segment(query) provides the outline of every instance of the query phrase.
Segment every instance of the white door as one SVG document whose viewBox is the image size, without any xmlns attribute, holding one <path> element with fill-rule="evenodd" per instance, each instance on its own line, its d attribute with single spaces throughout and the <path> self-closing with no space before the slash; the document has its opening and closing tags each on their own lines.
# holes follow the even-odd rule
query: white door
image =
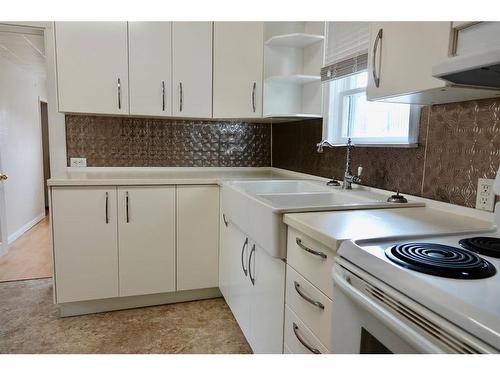
<svg viewBox="0 0 500 375">
<path fill-rule="evenodd" d="M 116 187 L 55 187 L 51 189 L 53 239 L 55 272 L 56 302 L 60 303 L 116 297 L 119 295 L 118 280 L 118 237 L 117 230 Z"/>
<path fill-rule="evenodd" d="M 59 112 L 77 112 L 103 114 L 129 114 L 128 97 L 128 71 L 127 22 L 55 22 L 55 29 L 58 88 Z"/>
<path fill-rule="evenodd" d="M 213 22 L 173 22 L 172 34 L 173 64 L 173 108 L 172 115 L 179 117 L 187 117 L 212 118 L 212 36 Z"/>
<path fill-rule="evenodd" d="M 131 296 L 175 291 L 175 186 L 124 186 L 118 188 L 118 223 L 119 245 L 119 266 L 120 296 Z"/>
<path fill-rule="evenodd" d="M 7 236 L 6 214 L 5 196 L 4 189 L 4 181 L 9 177 L 2 172 L 1 153 L 0 155 L 0 255 L 4 253 L 7 249 L 7 241 L 8 235 Z"/>
<path fill-rule="evenodd" d="M 263 36 L 264 22 L 214 22 L 214 49 L 213 118 L 245 118 L 262 117 L 262 85 L 263 63 Z"/>
<path fill-rule="evenodd" d="M 285 262 L 280 259 L 271 257 L 264 249 L 254 244 L 251 249 L 249 257 L 249 277 L 252 284 L 252 289 L 250 301 L 250 309 L 251 345 L 254 353 L 269 354 L 283 353 L 283 328 L 285 284 L 285 270 L 286 266 Z"/>
<path fill-rule="evenodd" d="M 177 290 L 187 290 L 217 287 L 218 283 L 219 230 L 219 186 L 177 186 Z"/>
<path fill-rule="evenodd" d="M 172 62 L 172 43 L 171 39 L 172 27 L 172 22 L 129 22 L 128 26 L 130 105 L 130 115 L 144 115 L 171 116 L 172 94 L 171 66 Z"/>
<path fill-rule="evenodd" d="M 448 57 L 451 27 L 451 22 L 372 22 L 370 26 L 370 37 L 367 96 L 371 100 L 428 90 L 445 86 L 444 81 L 432 77 L 432 66 L 444 60 Z M 378 78 L 378 88 L 376 83 Z"/>
<path fill-rule="evenodd" d="M 227 304 L 231 306 L 231 275 L 235 270 L 232 269 L 231 260 L 231 249 L 235 248 L 235 242 L 236 240 L 234 235 L 233 224 L 226 218 L 225 214 L 221 210 L 219 225 L 220 229 L 219 246 L 219 288 Z"/>
</svg>

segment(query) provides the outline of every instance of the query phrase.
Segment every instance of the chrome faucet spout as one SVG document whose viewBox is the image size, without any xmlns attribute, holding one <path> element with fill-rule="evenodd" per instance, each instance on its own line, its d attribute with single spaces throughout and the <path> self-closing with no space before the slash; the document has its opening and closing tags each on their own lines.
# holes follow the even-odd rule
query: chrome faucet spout
<svg viewBox="0 0 500 375">
<path fill-rule="evenodd" d="M 352 183 L 360 184 L 362 180 L 361 181 L 362 166 L 358 167 L 358 175 L 353 175 L 351 170 L 352 156 L 352 150 L 354 149 L 354 145 L 352 143 L 351 138 L 348 138 L 346 154 L 346 162 L 344 176 L 344 180 L 341 188 L 348 190 L 352 189 Z"/>
</svg>

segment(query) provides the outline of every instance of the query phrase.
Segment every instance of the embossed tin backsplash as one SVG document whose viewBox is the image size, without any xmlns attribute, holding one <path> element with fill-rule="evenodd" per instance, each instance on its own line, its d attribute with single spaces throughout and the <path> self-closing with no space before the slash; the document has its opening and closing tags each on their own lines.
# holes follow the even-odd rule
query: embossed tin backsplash
<svg viewBox="0 0 500 375">
<path fill-rule="evenodd" d="M 421 115 L 418 147 L 409 149 L 395 148 L 370 148 L 356 147 L 353 152 L 353 166 L 363 165 L 363 184 L 389 190 L 401 190 L 402 192 L 469 207 L 475 207 L 478 178 L 494 178 L 500 164 L 500 100 L 496 99 L 437 105 L 424 108 Z M 325 149 L 324 154 L 318 154 L 315 149 L 315 145 L 321 138 L 322 120 L 309 120 L 293 123 L 273 124 L 273 166 L 321 176 L 342 179 L 345 162 L 345 148 Z"/>
<path fill-rule="evenodd" d="M 258 167 L 271 165 L 271 126 L 267 124 L 260 124 L 232 121 L 179 120 L 163 119 L 135 118 L 77 115 L 66 115 L 66 131 L 68 166 L 71 157 L 86 157 L 88 166 L 101 167 L 216 167 L 220 166 L 237 167 Z"/>
</svg>

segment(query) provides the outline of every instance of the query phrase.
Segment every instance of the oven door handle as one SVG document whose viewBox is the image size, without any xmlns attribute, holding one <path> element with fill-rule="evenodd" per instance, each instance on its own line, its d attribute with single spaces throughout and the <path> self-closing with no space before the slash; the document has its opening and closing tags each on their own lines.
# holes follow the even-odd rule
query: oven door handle
<svg viewBox="0 0 500 375">
<path fill-rule="evenodd" d="M 400 320 L 356 289 L 347 281 L 345 276 L 339 274 L 339 272 L 335 269 L 333 273 L 334 284 L 349 298 L 384 324 L 417 349 L 425 353 L 446 353 L 440 348 L 425 338 L 415 330 Z"/>
</svg>

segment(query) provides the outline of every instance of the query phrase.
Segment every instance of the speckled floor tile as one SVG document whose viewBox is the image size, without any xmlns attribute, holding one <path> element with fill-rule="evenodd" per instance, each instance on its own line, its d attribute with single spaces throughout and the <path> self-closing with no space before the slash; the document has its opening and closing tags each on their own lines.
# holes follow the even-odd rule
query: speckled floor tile
<svg viewBox="0 0 500 375">
<path fill-rule="evenodd" d="M 86 315 L 75 317 L 59 318 L 57 310 L 52 303 L 52 279 L 32 280 L 0 283 L 0 353 L 197 353 L 251 353 L 251 350 L 228 307 L 222 298 Z"/>
</svg>

